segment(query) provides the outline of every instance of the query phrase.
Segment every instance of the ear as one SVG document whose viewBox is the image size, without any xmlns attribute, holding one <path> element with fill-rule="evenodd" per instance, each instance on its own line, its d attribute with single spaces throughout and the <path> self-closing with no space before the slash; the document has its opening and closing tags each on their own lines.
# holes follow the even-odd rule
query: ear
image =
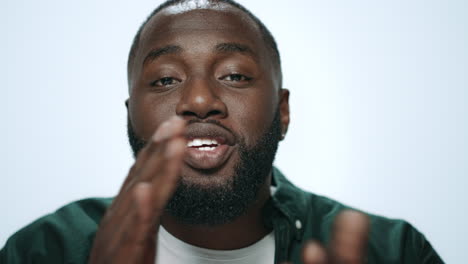
<svg viewBox="0 0 468 264">
<path fill-rule="evenodd" d="M 288 129 L 290 120 L 289 98 L 289 90 L 283 88 L 283 89 L 280 90 L 280 99 L 279 108 L 280 114 L 281 130 L 282 128 L 281 135 L 281 140 L 283 140 L 284 139 Z"/>
</svg>

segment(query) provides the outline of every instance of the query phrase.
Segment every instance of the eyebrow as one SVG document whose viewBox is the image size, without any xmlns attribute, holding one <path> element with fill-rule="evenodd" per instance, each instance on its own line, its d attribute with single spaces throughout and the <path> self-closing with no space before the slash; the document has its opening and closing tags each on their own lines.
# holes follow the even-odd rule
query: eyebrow
<svg viewBox="0 0 468 264">
<path fill-rule="evenodd" d="M 175 54 L 181 53 L 184 50 L 180 46 L 174 45 L 168 45 L 163 47 L 152 50 L 146 55 L 143 61 L 143 65 L 145 65 L 164 55 Z M 256 53 L 247 45 L 242 44 L 238 43 L 220 43 L 215 46 L 214 50 L 221 53 L 247 53 L 256 58 Z"/>
<path fill-rule="evenodd" d="M 174 45 L 170 45 L 152 50 L 147 54 L 143 62 L 143 66 L 144 65 L 156 59 L 161 56 L 171 54 L 176 54 L 182 52 L 182 48 L 180 46 Z"/>
<path fill-rule="evenodd" d="M 238 43 L 220 43 L 215 46 L 215 50 L 222 53 L 237 53 L 235 52 L 242 53 L 247 53 L 255 57 L 256 57 L 256 53 L 247 45 L 242 44 Z"/>
</svg>

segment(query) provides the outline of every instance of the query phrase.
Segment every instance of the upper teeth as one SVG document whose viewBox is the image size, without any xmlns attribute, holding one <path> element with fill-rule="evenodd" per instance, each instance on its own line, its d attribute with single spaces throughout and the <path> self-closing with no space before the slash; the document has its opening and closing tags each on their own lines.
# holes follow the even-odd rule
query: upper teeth
<svg viewBox="0 0 468 264">
<path fill-rule="evenodd" d="M 187 147 L 199 147 L 203 145 L 219 145 L 217 141 L 213 139 L 193 139 L 189 141 L 188 140 Z"/>
</svg>

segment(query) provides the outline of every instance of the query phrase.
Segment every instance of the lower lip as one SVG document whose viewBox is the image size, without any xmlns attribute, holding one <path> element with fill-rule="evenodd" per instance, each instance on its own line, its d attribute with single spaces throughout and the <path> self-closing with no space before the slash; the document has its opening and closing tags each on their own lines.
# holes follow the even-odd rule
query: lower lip
<svg viewBox="0 0 468 264">
<path fill-rule="evenodd" d="M 219 145 L 211 150 L 199 150 L 198 148 L 188 147 L 186 152 L 185 161 L 189 166 L 198 169 L 214 169 L 222 166 L 226 161 L 230 155 L 232 147 L 227 145 Z"/>
</svg>

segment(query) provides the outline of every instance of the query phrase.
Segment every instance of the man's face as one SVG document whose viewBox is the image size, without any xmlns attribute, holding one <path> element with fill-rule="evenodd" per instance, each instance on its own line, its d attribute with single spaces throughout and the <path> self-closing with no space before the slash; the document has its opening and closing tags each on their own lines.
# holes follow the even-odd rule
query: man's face
<svg viewBox="0 0 468 264">
<path fill-rule="evenodd" d="M 145 141 L 149 139 L 160 124 L 172 116 L 177 115 L 188 121 L 187 134 L 189 144 L 181 172 L 183 182 L 188 186 L 196 186 L 200 189 L 208 189 L 231 182 L 241 162 L 241 151 L 248 149 L 253 150 L 271 128 L 276 114 L 278 129 L 285 131 L 289 122 L 288 99 L 287 91 L 279 89 L 279 78 L 272 59 L 257 27 L 249 17 L 235 8 L 226 5 L 222 8 L 196 10 L 174 14 L 164 10 L 149 21 L 142 33 L 139 46 L 130 75 L 129 121 L 135 136 Z"/>
</svg>

